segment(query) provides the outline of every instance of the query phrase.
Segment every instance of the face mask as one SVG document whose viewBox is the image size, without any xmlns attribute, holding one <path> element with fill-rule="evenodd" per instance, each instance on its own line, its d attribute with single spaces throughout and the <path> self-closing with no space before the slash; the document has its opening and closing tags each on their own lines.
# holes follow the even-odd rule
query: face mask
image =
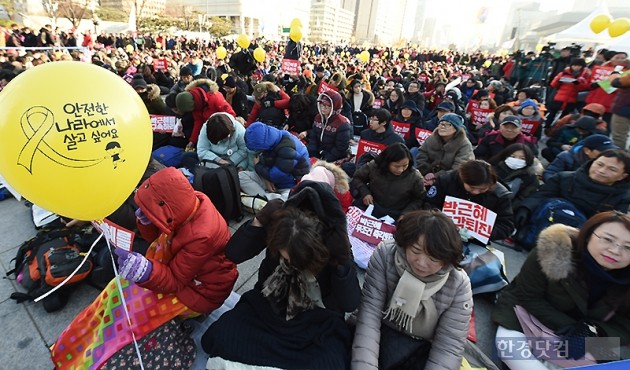
<svg viewBox="0 0 630 370">
<path fill-rule="evenodd" d="M 505 159 L 505 163 L 510 169 L 517 170 L 525 167 L 526 166 L 526 162 L 525 160 L 512 157 L 509 157 Z"/>
</svg>

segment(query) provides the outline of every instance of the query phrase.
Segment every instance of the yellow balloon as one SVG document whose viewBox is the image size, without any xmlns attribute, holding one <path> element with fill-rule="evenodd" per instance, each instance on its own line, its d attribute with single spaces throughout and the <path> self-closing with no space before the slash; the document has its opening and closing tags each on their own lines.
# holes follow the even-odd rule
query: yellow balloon
<svg viewBox="0 0 630 370">
<path fill-rule="evenodd" d="M 295 18 L 291 21 L 290 26 L 290 28 L 302 28 L 303 26 L 303 25 L 299 18 Z"/>
<path fill-rule="evenodd" d="M 162 48 L 162 44 L 160 42 L 156 42 L 156 45 L 155 45 L 157 49 L 161 49 Z"/>
<path fill-rule="evenodd" d="M 610 24 L 608 28 L 608 32 L 611 37 L 617 37 L 622 35 L 627 32 L 630 28 L 630 20 L 626 18 L 619 18 L 614 21 Z"/>
<path fill-rule="evenodd" d="M 125 47 L 125 51 L 128 53 L 132 53 L 134 50 L 134 49 L 133 45 L 129 44 Z"/>
<path fill-rule="evenodd" d="M 216 55 L 218 59 L 224 59 L 227 55 L 227 51 L 225 47 L 221 46 L 219 46 L 216 50 Z"/>
<path fill-rule="evenodd" d="M 409 53 L 406 53 L 403 55 L 404 59 L 409 59 L 410 55 Z"/>
<path fill-rule="evenodd" d="M 386 50 L 383 54 L 386 58 L 389 54 Z"/>
<path fill-rule="evenodd" d="M 535 48 L 535 49 L 537 52 L 541 52 L 544 46 L 543 44 L 537 44 Z"/>
<path fill-rule="evenodd" d="M 590 23 L 590 27 L 593 32 L 597 34 L 601 32 L 605 29 L 610 25 L 612 20 L 610 16 L 605 14 L 601 14 L 593 18 Z"/>
<path fill-rule="evenodd" d="M 291 27 L 289 37 L 290 35 L 291 40 L 292 40 L 297 43 L 298 41 L 299 43 L 302 38 L 302 32 L 301 27 Z"/>
<path fill-rule="evenodd" d="M 100 67 L 87 63 L 63 61 L 44 64 L 23 72 L 7 85 L 0 96 L 0 173 L 6 181 L 28 200 L 49 211 L 80 220 L 95 220 L 104 218 L 117 209 L 131 194 L 143 175 L 151 155 L 152 131 L 149 114 L 138 94 L 120 77 Z"/>
<path fill-rule="evenodd" d="M 359 55 L 359 60 L 365 63 L 366 62 L 369 60 L 370 56 L 369 52 L 367 51 L 362 51 Z"/>
<path fill-rule="evenodd" d="M 253 55 L 256 61 L 261 62 L 263 62 L 264 61 L 266 57 L 266 53 L 264 49 L 261 47 L 259 47 L 255 49 Z"/>
<path fill-rule="evenodd" d="M 241 48 L 246 49 L 248 48 L 250 44 L 250 40 L 248 36 L 244 34 L 240 34 L 236 39 L 237 43 Z"/>
</svg>

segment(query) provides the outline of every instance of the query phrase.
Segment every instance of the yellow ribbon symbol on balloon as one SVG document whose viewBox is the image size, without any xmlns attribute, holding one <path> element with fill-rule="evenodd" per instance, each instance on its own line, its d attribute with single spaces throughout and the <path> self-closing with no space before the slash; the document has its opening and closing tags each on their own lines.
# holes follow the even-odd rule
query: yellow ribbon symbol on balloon
<svg viewBox="0 0 630 370">
<path fill-rule="evenodd" d="M 52 161 L 66 167 L 79 168 L 91 167 L 101 162 L 105 158 L 89 159 L 77 159 L 68 157 L 61 154 L 50 146 L 45 140 L 45 136 L 49 133 L 55 122 L 53 112 L 46 107 L 36 106 L 28 109 L 22 116 L 20 122 L 21 128 L 28 140 L 20 152 L 17 163 L 25 168 L 32 174 L 32 163 L 36 151 L 39 151 Z"/>
</svg>

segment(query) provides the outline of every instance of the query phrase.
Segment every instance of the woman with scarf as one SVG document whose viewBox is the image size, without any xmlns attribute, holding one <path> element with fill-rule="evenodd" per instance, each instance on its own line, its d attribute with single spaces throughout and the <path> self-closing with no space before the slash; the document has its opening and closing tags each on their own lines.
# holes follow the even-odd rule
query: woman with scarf
<svg viewBox="0 0 630 370">
<path fill-rule="evenodd" d="M 519 273 L 509 285 L 503 289 L 494 308 L 492 318 L 499 325 L 495 339 L 499 356 L 510 369 L 544 370 L 548 368 L 540 360 L 549 361 L 563 368 L 630 358 L 629 344 L 630 338 L 630 216 L 617 211 L 610 211 L 595 214 L 579 230 L 562 224 L 555 224 L 544 230 L 539 236 L 536 248 L 530 252 Z M 590 353 L 590 360 L 584 360 L 585 352 Z M 531 348 L 529 344 L 533 340 L 538 348 Z M 614 344 L 601 337 L 614 338 Z M 541 348 L 547 349 L 544 354 L 536 350 Z M 531 351 L 529 356 L 524 356 L 527 350 Z"/>
<path fill-rule="evenodd" d="M 459 369 L 464 351 L 473 304 L 471 286 L 467 274 L 458 267 L 463 255 L 463 246 L 457 228 L 447 216 L 436 210 L 428 211 L 416 211 L 405 214 L 398 223 L 394 240 L 383 242 L 375 251 L 368 266 L 363 287 L 363 296 L 357 317 L 357 322 L 352 351 L 352 369 Z"/>
<path fill-rule="evenodd" d="M 237 264 L 255 257 L 265 250 L 265 256 L 258 269 L 258 280 L 253 289 L 243 294 L 235 307 L 221 316 L 206 332 L 201 339 L 202 348 L 212 356 L 251 365 L 268 366 L 286 369 L 347 369 L 352 338 L 350 330 L 344 320 L 344 314 L 356 310 L 360 299 L 360 289 L 352 259 L 346 226 L 346 217 L 332 188 L 328 183 L 305 180 L 298 185 L 286 202 L 276 199 L 269 202 L 252 220 L 242 225 L 233 236 L 226 248 L 226 255 Z"/>
</svg>

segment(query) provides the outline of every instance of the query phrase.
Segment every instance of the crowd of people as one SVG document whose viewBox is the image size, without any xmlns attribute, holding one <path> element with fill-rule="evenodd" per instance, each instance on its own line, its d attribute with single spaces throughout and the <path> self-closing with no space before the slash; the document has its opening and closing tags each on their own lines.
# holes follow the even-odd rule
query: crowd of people
<svg viewBox="0 0 630 370">
<path fill-rule="evenodd" d="M 255 217 L 241 226 L 231 238 L 225 234 L 226 225 L 205 195 L 193 191 L 179 171 L 160 170 L 143 183 L 135 196 L 138 228 L 151 244 L 148 252 L 120 255 L 121 276 L 150 291 L 174 295 L 180 300 L 169 317 L 205 314 L 216 308 L 232 289 L 237 275 L 235 265 L 266 251 L 255 289 L 244 294 L 236 307 L 220 318 L 203 336 L 202 346 L 209 355 L 247 364 L 291 368 L 455 369 L 462 362 L 472 307 L 472 284 L 460 265 L 466 243 L 479 243 L 441 212 L 447 195 L 476 203 L 497 214 L 489 239 L 532 249 L 518 277 L 501 292 L 492 317 L 498 325 L 497 349 L 503 341 L 535 336 L 524 323 L 524 315 L 539 321 L 564 344 L 555 356 L 520 359 L 501 349 L 499 356 L 512 369 L 564 366 L 589 357 L 583 341 L 587 337 L 619 337 L 622 350 L 616 358 L 630 358 L 625 350 L 630 342 L 630 179 L 630 155 L 627 151 L 630 116 L 630 68 L 626 52 L 601 50 L 587 59 L 566 47 L 552 63 L 549 74 L 539 72 L 544 57 L 535 53 L 503 55 L 467 54 L 450 51 L 425 51 L 411 45 L 399 49 L 371 47 L 368 62 L 357 58 L 363 47 L 256 41 L 247 50 L 225 41 L 228 56 L 220 59 L 215 52 L 220 40 L 203 41 L 169 37 L 102 35 L 84 45 L 88 51 L 1 51 L 0 89 L 25 70 L 47 62 L 84 59 L 126 79 L 142 99 L 150 114 L 178 116 L 183 128 L 175 134 L 154 133 L 153 150 L 168 145 L 183 148 L 196 160 L 236 166 L 243 194 L 259 199 Z M 374 217 L 390 216 L 396 227 L 394 239 L 379 246 L 369 262 L 362 291 L 353 264 L 344 214 L 350 206 L 373 209 Z M 223 237 L 206 241 L 193 230 L 207 219 Z M 23 47 L 25 30 L 16 26 L 7 35 L 7 45 Z M 257 62 L 251 51 L 258 45 L 266 49 L 266 60 Z M 183 204 L 166 212 L 161 192 L 174 201 Z M 571 210 L 573 216 L 561 216 L 558 210 Z M 345 321 L 344 314 L 353 313 L 354 320 Z M 379 150 L 361 151 L 366 145 Z M 198 258 L 211 255 L 203 264 Z"/>
</svg>

